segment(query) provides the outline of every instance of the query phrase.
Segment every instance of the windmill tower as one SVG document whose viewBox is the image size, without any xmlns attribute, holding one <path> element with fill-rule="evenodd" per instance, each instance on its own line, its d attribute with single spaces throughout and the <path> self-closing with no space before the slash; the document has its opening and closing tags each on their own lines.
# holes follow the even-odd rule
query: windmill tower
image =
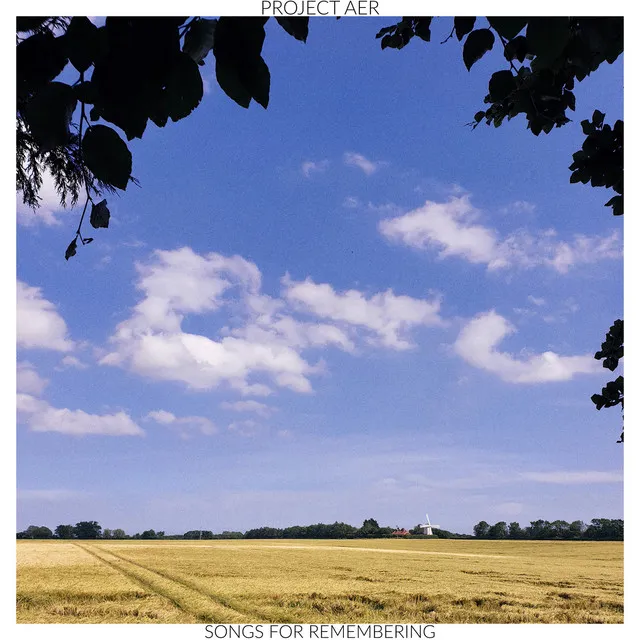
<svg viewBox="0 0 640 640">
<path fill-rule="evenodd" d="M 431 524 L 429 518 L 428 514 L 426 514 L 426 524 L 421 524 L 420 526 L 424 535 L 429 535 L 429 536 L 433 535 L 433 529 L 436 528 L 440 528 L 440 525 Z"/>
</svg>

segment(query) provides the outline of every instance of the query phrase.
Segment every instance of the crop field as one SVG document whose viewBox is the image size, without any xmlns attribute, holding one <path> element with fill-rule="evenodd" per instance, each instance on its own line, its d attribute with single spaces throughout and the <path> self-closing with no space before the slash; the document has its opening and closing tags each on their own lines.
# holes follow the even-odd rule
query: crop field
<svg viewBox="0 0 640 640">
<path fill-rule="evenodd" d="M 22 623 L 295 623 L 399 623 L 623 623 L 623 543 L 614 542 L 552 542 L 449 540 L 386 540 L 106 541 L 18 541 L 17 546 L 17 622 Z"/>
</svg>

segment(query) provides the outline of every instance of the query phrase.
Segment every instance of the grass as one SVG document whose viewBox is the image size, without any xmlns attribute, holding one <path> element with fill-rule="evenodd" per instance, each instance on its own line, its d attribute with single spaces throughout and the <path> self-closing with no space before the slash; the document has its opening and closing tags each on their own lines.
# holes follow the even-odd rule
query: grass
<svg viewBox="0 0 640 640">
<path fill-rule="evenodd" d="M 623 543 L 444 540 L 274 540 L 232 541 L 19 541 L 17 545 L 17 622 L 22 623 L 179 623 L 212 622 L 237 623 L 281 622 L 316 623 L 325 622 L 444 623 L 623 623 Z"/>
</svg>

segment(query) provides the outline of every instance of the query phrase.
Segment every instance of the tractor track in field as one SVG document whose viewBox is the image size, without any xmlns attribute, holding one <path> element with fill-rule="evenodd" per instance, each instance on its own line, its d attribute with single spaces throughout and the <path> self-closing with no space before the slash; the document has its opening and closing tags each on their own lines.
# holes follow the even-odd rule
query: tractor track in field
<svg viewBox="0 0 640 640">
<path fill-rule="evenodd" d="M 236 609 L 223 599 L 212 595 L 193 585 L 190 581 L 153 569 L 98 546 L 87 546 L 75 543 L 76 546 L 103 563 L 134 581 L 153 593 L 166 599 L 183 612 L 193 617 L 194 622 L 219 623 L 253 623 L 266 621 L 257 611 Z"/>
</svg>

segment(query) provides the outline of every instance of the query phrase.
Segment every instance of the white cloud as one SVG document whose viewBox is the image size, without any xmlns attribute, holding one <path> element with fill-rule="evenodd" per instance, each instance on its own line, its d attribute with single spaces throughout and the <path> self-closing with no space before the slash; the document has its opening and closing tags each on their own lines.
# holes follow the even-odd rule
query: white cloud
<svg viewBox="0 0 640 640">
<path fill-rule="evenodd" d="M 22 198 L 22 193 L 16 193 L 16 201 L 17 223 L 23 226 L 34 227 L 39 225 L 50 226 L 56 226 L 62 224 L 56 214 L 61 211 L 64 211 L 59 201 L 59 197 L 56 191 L 54 180 L 49 171 L 42 171 L 42 185 L 39 191 L 40 201 L 39 208 L 33 209 L 23 203 Z"/>
<path fill-rule="evenodd" d="M 39 396 L 48 384 L 49 381 L 40 377 L 34 367 L 29 362 L 18 362 L 17 367 L 17 373 L 16 384 L 18 392 Z"/>
<path fill-rule="evenodd" d="M 397 349 L 411 346 L 403 335 L 414 326 L 444 324 L 438 314 L 440 300 L 419 300 L 387 291 L 367 298 L 356 290 L 337 295 L 328 285 L 317 285 L 309 280 L 302 283 L 291 283 L 286 277 L 283 298 L 274 298 L 260 292 L 261 275 L 256 265 L 238 256 L 229 258 L 218 254 L 198 255 L 187 247 L 173 251 L 155 251 L 148 262 L 137 265 L 138 279 L 136 285 L 144 297 L 133 309 L 130 317 L 119 324 L 110 340 L 111 352 L 102 352 L 99 362 L 104 365 L 122 366 L 149 378 L 182 382 L 192 389 L 209 390 L 224 384 L 244 395 L 268 395 L 271 391 L 269 383 L 301 393 L 312 392 L 309 376 L 323 371 L 324 362 L 311 363 L 302 356 L 303 350 L 335 347 L 353 353 L 362 329 L 366 342 Z M 223 315 L 228 323 L 204 335 L 184 331 L 182 325 L 186 315 L 215 313 Z M 296 309 L 324 317 L 327 321 L 301 321 L 290 313 Z M 322 309 L 328 295 L 333 305 L 328 309 Z M 314 307 L 314 292 L 321 294 Z"/>
<path fill-rule="evenodd" d="M 123 410 L 114 414 L 100 415 L 89 414 L 81 410 L 59 409 L 53 407 L 46 402 L 26 393 L 18 393 L 16 402 L 19 417 L 32 431 L 47 432 L 56 432 L 71 435 L 105 435 L 114 436 L 135 435 L 139 436 L 144 435 L 143 431 Z"/>
<path fill-rule="evenodd" d="M 618 472 L 590 471 L 557 471 L 555 472 L 525 472 L 520 475 L 523 479 L 541 483 L 564 484 L 590 484 L 613 483 L 619 483 L 623 482 L 623 474 Z"/>
<path fill-rule="evenodd" d="M 128 366 L 137 373 L 155 379 L 179 381 L 194 389 L 212 389 L 224 382 L 245 395 L 267 395 L 271 390 L 263 383 L 250 382 L 248 378 L 253 375 L 268 375 L 277 385 L 301 392 L 312 391 L 308 376 L 315 368 L 303 359 L 296 348 L 279 335 L 277 329 L 267 330 L 260 326 L 260 316 L 273 313 L 273 309 L 260 310 L 259 306 L 277 306 L 277 302 L 259 294 L 261 276 L 258 267 L 238 256 L 228 257 L 213 253 L 201 257 L 187 247 L 173 251 L 155 251 L 150 263 L 137 265 L 140 277 L 136 285 L 144 294 L 144 298 L 134 309 L 131 318 L 119 324 L 111 341 L 116 349 L 99 360 L 102 364 Z M 245 326 L 218 340 L 202 335 L 184 332 L 181 325 L 185 314 L 201 314 L 215 311 L 232 302 L 237 303 L 238 296 L 247 305 L 249 313 L 257 318 L 255 323 Z M 233 289 L 236 297 L 224 296 Z"/>
<path fill-rule="evenodd" d="M 375 162 L 368 159 L 361 154 L 352 152 L 345 152 L 343 158 L 344 163 L 348 166 L 356 167 L 364 172 L 368 176 L 370 176 L 386 163 L 382 162 Z"/>
<path fill-rule="evenodd" d="M 527 298 L 529 302 L 536 306 L 544 306 L 546 303 L 545 299 L 541 297 L 536 297 L 530 294 Z"/>
<path fill-rule="evenodd" d="M 496 374 L 503 380 L 513 383 L 536 383 L 571 380 L 578 373 L 595 373 L 601 370 L 591 354 L 576 356 L 562 356 L 550 351 L 524 358 L 518 358 L 508 353 L 499 351 L 495 348 L 507 336 L 515 332 L 515 328 L 503 317 L 492 310 L 477 315 L 464 326 L 454 344 L 454 351 L 467 362 L 473 366 Z"/>
<path fill-rule="evenodd" d="M 586 236 L 578 233 L 571 241 L 558 241 L 554 230 L 547 230 L 534 234 L 521 230 L 502 238 L 496 230 L 479 223 L 480 212 L 472 206 L 468 194 L 460 197 L 451 197 L 447 202 L 439 203 L 428 201 L 422 206 L 403 215 L 382 220 L 379 224 L 379 231 L 387 238 L 421 250 L 434 249 L 439 250 L 439 258 L 455 256 L 477 264 L 485 264 L 490 271 L 510 267 L 530 268 L 544 266 L 551 268 L 560 273 L 565 273 L 578 264 L 594 263 L 606 259 L 621 258 L 622 249 L 618 233 L 614 232 L 607 236 Z"/>
<path fill-rule="evenodd" d="M 329 161 L 325 159 L 320 161 L 304 161 L 301 166 L 301 171 L 303 175 L 307 178 L 311 177 L 312 174 L 317 173 L 324 173 L 329 165 Z"/>
<path fill-rule="evenodd" d="M 61 351 L 70 351 L 74 345 L 72 341 L 68 339 L 66 323 L 58 313 L 54 304 L 42 297 L 41 290 L 36 287 L 32 287 L 21 281 L 17 281 L 17 314 L 16 318 L 17 330 L 17 345 L 26 348 L 40 348 Z"/>
<path fill-rule="evenodd" d="M 64 367 L 69 367 L 79 369 L 86 369 L 88 366 L 77 358 L 76 356 L 67 355 L 62 358 L 61 363 Z"/>
<path fill-rule="evenodd" d="M 254 400 L 244 400 L 246 401 L 226 402 L 221 403 L 221 407 L 228 410 L 239 412 L 253 412 L 263 417 L 267 417 L 276 410 L 274 408 Z"/>
<path fill-rule="evenodd" d="M 323 318 L 349 326 L 367 329 L 375 335 L 374 342 L 393 349 L 405 349 L 413 346 L 405 335 L 411 328 L 419 326 L 441 326 L 445 324 L 439 314 L 440 304 L 439 298 L 425 299 L 418 299 L 402 295 L 395 295 L 391 289 L 367 298 L 361 291 L 349 290 L 341 293 L 337 292 L 328 284 L 317 284 L 308 278 L 304 281 L 295 282 L 286 276 L 282 281 L 285 288 L 284 297 L 299 308 Z"/>
<path fill-rule="evenodd" d="M 205 435 L 212 435 L 217 433 L 217 428 L 211 420 L 205 417 L 199 416 L 192 416 L 178 417 L 171 413 L 164 410 L 156 410 L 148 413 L 144 420 L 151 420 L 161 424 L 176 427 L 179 432 L 182 436 L 188 437 L 191 430 L 195 429 Z"/>
</svg>

